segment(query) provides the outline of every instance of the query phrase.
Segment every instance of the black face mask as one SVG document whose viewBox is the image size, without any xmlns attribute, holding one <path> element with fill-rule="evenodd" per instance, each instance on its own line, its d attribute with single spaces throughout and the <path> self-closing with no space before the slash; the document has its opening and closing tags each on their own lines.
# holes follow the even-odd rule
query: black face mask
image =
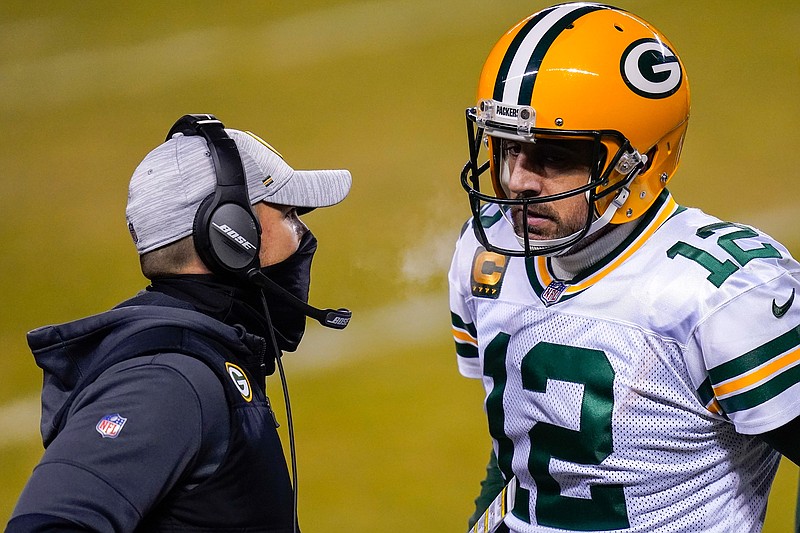
<svg viewBox="0 0 800 533">
<path fill-rule="evenodd" d="M 304 303 L 308 303 L 311 265 L 314 254 L 317 248 L 317 241 L 311 231 L 306 231 L 301 240 L 297 251 L 287 259 L 277 264 L 261 268 L 262 273 L 295 297 Z M 270 293 L 265 295 L 268 303 L 270 317 L 275 333 L 278 346 L 282 351 L 296 351 L 304 333 L 306 321 L 306 315 L 283 301 L 286 297 Z"/>
</svg>

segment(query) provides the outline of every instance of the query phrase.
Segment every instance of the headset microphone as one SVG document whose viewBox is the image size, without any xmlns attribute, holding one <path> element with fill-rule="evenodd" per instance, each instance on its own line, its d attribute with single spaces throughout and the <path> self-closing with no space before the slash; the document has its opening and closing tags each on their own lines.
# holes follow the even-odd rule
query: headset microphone
<svg viewBox="0 0 800 533">
<path fill-rule="evenodd" d="M 283 297 L 283 301 L 290 306 L 300 311 L 307 316 L 316 320 L 322 325 L 334 329 L 343 329 L 348 325 L 352 315 L 350 310 L 343 308 L 337 310 L 329 309 L 318 309 L 304 302 L 276 283 L 257 269 L 252 269 L 247 272 L 247 277 L 251 282 L 274 295 Z"/>
</svg>

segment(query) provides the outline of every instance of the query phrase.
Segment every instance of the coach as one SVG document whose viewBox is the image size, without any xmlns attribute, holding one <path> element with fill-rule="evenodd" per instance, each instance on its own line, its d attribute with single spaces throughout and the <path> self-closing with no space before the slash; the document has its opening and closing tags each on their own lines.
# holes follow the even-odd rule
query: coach
<svg viewBox="0 0 800 533">
<path fill-rule="evenodd" d="M 292 486 L 264 383 L 283 351 L 297 349 L 307 314 L 336 329 L 348 324 L 349 311 L 316 310 L 307 304 L 310 267 L 317 241 L 298 216 L 315 208 L 337 204 L 348 194 L 352 178 L 347 170 L 295 171 L 265 142 L 252 133 L 226 128 L 212 115 L 186 115 L 172 127 L 166 141 L 148 154 L 135 171 L 129 184 L 127 223 L 140 257 L 142 272 L 152 282 L 144 291 L 106 312 L 64 324 L 39 328 L 28 334 L 29 345 L 44 374 L 41 429 L 46 450 L 20 497 L 6 530 L 10 532 L 57 531 L 244 531 L 290 532 L 297 529 Z"/>
</svg>

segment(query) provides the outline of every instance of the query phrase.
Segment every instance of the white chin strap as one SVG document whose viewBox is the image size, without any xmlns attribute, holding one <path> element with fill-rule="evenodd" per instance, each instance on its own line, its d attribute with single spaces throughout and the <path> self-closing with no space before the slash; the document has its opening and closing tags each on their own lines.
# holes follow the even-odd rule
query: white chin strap
<svg viewBox="0 0 800 533">
<path fill-rule="evenodd" d="M 623 187 L 617 193 L 612 201 L 606 209 L 602 216 L 593 221 L 583 238 L 590 236 L 607 225 L 611 220 L 617 211 L 626 201 L 630 193 L 628 187 Z M 528 249 L 532 251 L 539 251 L 565 244 L 576 238 L 582 232 L 579 231 L 567 236 L 555 239 L 529 239 L 529 244 Z M 555 256 L 559 256 L 568 253 L 572 246 L 570 246 L 562 250 L 544 255 Z M 520 245 L 524 250 L 525 244 L 525 240 L 523 236 L 515 235 Z"/>
<path fill-rule="evenodd" d="M 619 189 L 602 215 L 591 223 L 587 232 L 582 238 L 575 241 L 572 245 L 556 252 L 541 254 L 556 257 L 567 254 L 577 242 L 595 233 L 609 224 L 618 209 L 622 207 L 630 195 L 630 191 L 627 186 L 638 176 L 647 163 L 647 157 L 634 150 L 623 155 L 614 169 L 623 174 L 627 173 L 623 187 Z M 567 236 L 555 239 L 537 240 L 529 239 L 528 250 L 535 252 L 539 252 L 546 249 L 560 246 L 577 238 L 581 230 Z M 525 250 L 525 238 L 514 233 L 521 247 Z M 588 203 L 588 190 L 585 194 Z"/>
</svg>

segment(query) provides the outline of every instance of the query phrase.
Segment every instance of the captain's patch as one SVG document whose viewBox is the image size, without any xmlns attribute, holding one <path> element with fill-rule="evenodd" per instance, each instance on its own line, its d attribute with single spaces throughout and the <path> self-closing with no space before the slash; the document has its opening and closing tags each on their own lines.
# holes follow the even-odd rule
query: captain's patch
<svg viewBox="0 0 800 533">
<path fill-rule="evenodd" d="M 472 294 L 478 297 L 496 299 L 499 297 L 500 291 L 505 273 L 508 257 L 499 254 L 487 251 L 480 246 L 476 251 L 473 261 L 471 280 Z"/>
</svg>

